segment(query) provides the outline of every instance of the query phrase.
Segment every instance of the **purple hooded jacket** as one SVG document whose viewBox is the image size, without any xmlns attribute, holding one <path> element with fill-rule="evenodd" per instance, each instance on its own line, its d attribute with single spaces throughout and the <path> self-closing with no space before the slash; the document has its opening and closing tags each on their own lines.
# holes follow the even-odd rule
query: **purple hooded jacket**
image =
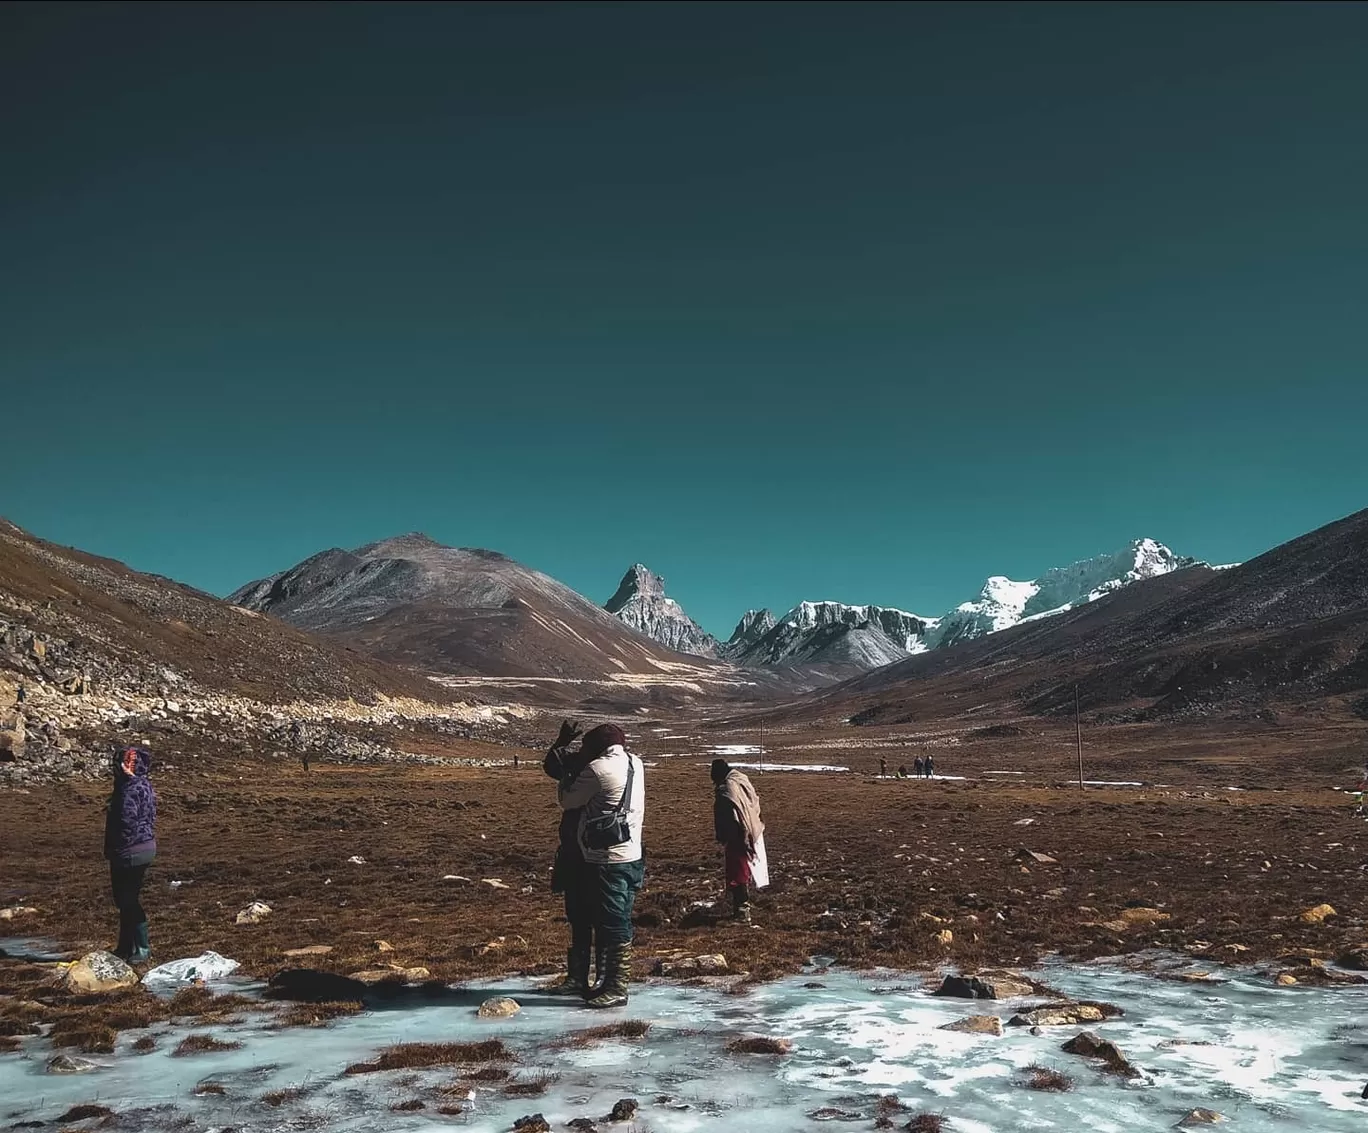
<svg viewBox="0 0 1368 1133">
<path fill-rule="evenodd" d="M 114 788 L 108 805 L 104 847 L 105 857 L 115 864 L 131 865 L 134 858 L 149 860 L 156 852 L 155 826 L 157 805 L 155 792 L 148 776 L 152 755 L 144 748 L 119 749 L 113 757 Z M 132 776 L 127 775 L 122 766 L 125 753 L 131 749 L 136 755 L 135 770 Z"/>
</svg>

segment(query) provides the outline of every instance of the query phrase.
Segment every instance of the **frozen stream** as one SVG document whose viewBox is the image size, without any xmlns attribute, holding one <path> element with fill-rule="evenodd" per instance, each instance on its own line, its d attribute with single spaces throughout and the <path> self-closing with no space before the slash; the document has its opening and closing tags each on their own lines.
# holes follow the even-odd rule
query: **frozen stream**
<svg viewBox="0 0 1368 1133">
<path fill-rule="evenodd" d="M 1226 973 L 1227 983 L 1174 983 L 1106 964 L 1049 967 L 1040 976 L 1072 996 L 1118 1003 L 1127 1016 L 1094 1028 L 1115 1041 L 1146 1076 L 1127 1084 L 1058 1049 L 1081 1028 L 1008 1029 L 1002 1038 L 944 1032 L 938 1026 L 977 1011 L 1011 1016 L 1014 1004 L 932 998 L 920 989 L 920 976 L 818 971 L 735 997 L 716 990 L 657 984 L 639 986 L 626 1013 L 596 1013 L 537 994 L 528 983 L 514 980 L 465 989 L 441 1004 L 379 1009 L 317 1029 L 269 1030 L 264 1020 L 191 1029 L 242 1042 L 241 1050 L 177 1058 L 168 1053 L 191 1028 L 155 1027 L 159 1049 L 140 1056 L 130 1048 L 142 1032 L 124 1033 L 114 1056 L 92 1056 L 102 1068 L 83 1075 L 45 1074 L 48 1042 L 29 1038 L 20 1054 L 0 1055 L 0 1121 L 53 1121 L 73 1104 L 97 1102 L 126 1117 L 121 1128 L 203 1130 L 417 1130 L 455 1126 L 506 1131 L 523 1114 L 541 1113 L 558 1129 L 576 1117 L 602 1118 L 620 1097 L 640 1100 L 636 1129 L 668 1133 L 716 1130 L 768 1133 L 845 1124 L 820 1110 L 842 1111 L 849 1128 L 872 1129 L 874 1103 L 881 1094 L 896 1093 L 910 1110 L 943 1113 L 950 1133 L 1049 1131 L 1116 1133 L 1169 1129 L 1195 1106 L 1220 1111 L 1238 1133 L 1363 1130 L 1368 1104 L 1358 1097 L 1368 1075 L 1368 988 L 1282 989 L 1257 973 Z M 394 1043 L 475 1040 L 501 1037 L 518 1055 L 514 1080 L 555 1079 L 543 1097 L 508 1099 L 497 1082 L 476 1086 L 473 1098 L 437 1095 L 461 1076 L 454 1068 L 344 1076 L 343 1069 Z M 547 1042 L 568 1031 L 625 1018 L 650 1021 L 645 1039 L 550 1051 Z M 1070 1094 L 1037 1093 L 1013 1084 L 1019 1069 L 1035 1062 L 1063 1070 L 1078 1082 Z M 794 1051 L 785 1057 L 729 1054 L 725 1042 L 742 1033 L 790 1038 Z M 524 1011 L 510 1020 L 478 1021 L 472 1007 L 487 995 L 514 994 Z M 290 1087 L 302 1087 L 302 1097 L 271 1107 L 262 1096 Z M 426 1104 L 419 1113 L 394 1112 L 391 1107 L 417 1098 Z M 196 1084 L 219 1083 L 223 1095 L 194 1096 Z M 460 1116 L 438 1115 L 437 1105 L 464 1105 Z"/>
</svg>

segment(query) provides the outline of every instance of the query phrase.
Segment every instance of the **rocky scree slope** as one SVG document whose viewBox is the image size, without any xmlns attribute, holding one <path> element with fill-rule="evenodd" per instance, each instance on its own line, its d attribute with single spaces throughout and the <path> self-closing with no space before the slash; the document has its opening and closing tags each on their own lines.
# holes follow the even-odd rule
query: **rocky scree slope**
<svg viewBox="0 0 1368 1133">
<path fill-rule="evenodd" d="M 244 586 L 228 600 L 249 609 L 273 615 L 299 627 L 351 643 L 380 658 L 452 675 L 553 677 L 565 679 L 596 679 L 611 675 L 666 673 L 688 664 L 706 665 L 706 660 L 688 658 L 648 638 L 556 580 L 493 551 L 446 547 L 421 534 L 408 534 L 351 550 L 332 549 L 316 555 L 288 570 Z"/>
<path fill-rule="evenodd" d="M 627 571 L 617 589 L 603 608 L 632 628 L 671 649 L 682 653 L 710 658 L 718 657 L 720 643 L 690 618 L 676 601 L 665 594 L 665 580 L 638 562 Z"/>
<path fill-rule="evenodd" d="M 165 578 L 133 571 L 124 565 L 40 540 L 0 519 L 0 783 L 76 774 L 106 775 L 109 744 L 145 738 L 152 732 L 182 737 L 207 736 L 230 743 L 266 735 L 292 719 L 314 729 L 319 746 L 340 755 L 356 746 L 334 727 L 355 722 L 382 723 L 401 717 L 464 726 L 490 716 L 490 709 L 407 670 L 386 665 Z"/>
</svg>

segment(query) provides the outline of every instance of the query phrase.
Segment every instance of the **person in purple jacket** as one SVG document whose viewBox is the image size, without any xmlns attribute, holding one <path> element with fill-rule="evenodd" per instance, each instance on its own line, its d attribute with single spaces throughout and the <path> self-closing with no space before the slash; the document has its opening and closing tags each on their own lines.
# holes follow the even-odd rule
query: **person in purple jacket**
<svg viewBox="0 0 1368 1133">
<path fill-rule="evenodd" d="M 113 789 L 108 805 L 103 853 L 110 863 L 112 895 L 120 917 L 119 941 L 113 953 L 129 963 L 146 963 L 150 957 L 149 930 L 140 895 L 147 869 L 156 857 L 156 795 L 149 777 L 151 753 L 143 747 L 127 747 L 113 756 Z"/>
</svg>

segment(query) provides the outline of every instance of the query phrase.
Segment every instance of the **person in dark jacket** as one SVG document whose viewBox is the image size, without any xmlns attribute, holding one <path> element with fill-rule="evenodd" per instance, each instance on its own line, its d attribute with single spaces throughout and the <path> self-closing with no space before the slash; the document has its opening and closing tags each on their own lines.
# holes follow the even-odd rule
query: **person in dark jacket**
<svg viewBox="0 0 1368 1133">
<path fill-rule="evenodd" d="M 564 811 L 561 818 L 558 845 L 552 871 L 552 893 L 563 895 L 566 919 L 571 927 L 571 942 L 567 954 L 567 973 L 563 980 L 547 990 L 553 994 L 584 996 L 590 990 L 589 967 L 594 956 L 593 909 L 586 880 L 586 867 L 578 840 L 580 811 Z M 574 720 L 564 720 L 556 740 L 546 754 L 543 763 L 543 771 L 560 784 L 572 783 L 587 761 L 582 748 L 571 752 L 571 746 L 583 731 Z"/>
<path fill-rule="evenodd" d="M 150 957 L 149 928 L 140 897 L 146 871 L 156 857 L 156 795 L 149 777 L 151 753 L 143 747 L 128 747 L 117 752 L 112 759 L 113 787 L 108 806 L 104 842 L 104 854 L 110 865 L 112 896 L 119 913 L 120 926 L 115 955 L 131 963 L 146 963 Z"/>
<path fill-rule="evenodd" d="M 724 849 L 724 872 L 726 889 L 732 901 L 734 919 L 746 925 L 752 922 L 750 891 L 752 884 L 758 889 L 769 885 L 768 868 L 764 844 L 764 827 L 758 795 L 748 777 L 721 759 L 714 759 L 710 767 L 710 775 L 714 788 L 714 821 L 715 839 Z"/>
</svg>

